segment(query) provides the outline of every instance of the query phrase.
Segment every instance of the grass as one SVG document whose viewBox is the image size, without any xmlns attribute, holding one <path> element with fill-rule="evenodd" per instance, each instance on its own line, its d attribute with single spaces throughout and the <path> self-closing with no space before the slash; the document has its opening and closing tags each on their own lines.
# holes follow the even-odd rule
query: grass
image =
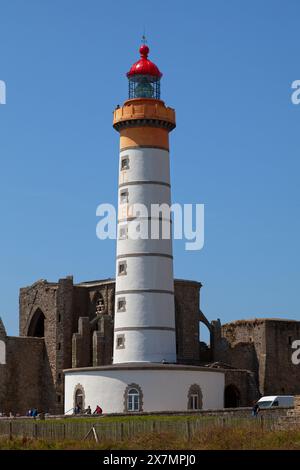
<svg viewBox="0 0 300 470">
<path fill-rule="evenodd" d="M 13 450 L 59 450 L 63 449 L 70 450 L 80 449 L 103 450 L 131 449 L 164 450 L 235 450 L 300 450 L 300 430 L 291 430 L 269 431 L 239 427 L 227 429 L 225 433 L 223 428 L 215 426 L 203 431 L 189 441 L 177 435 L 170 433 L 153 433 L 141 435 L 117 442 L 107 441 L 103 441 L 98 444 L 93 441 L 51 441 L 28 439 L 29 438 L 0 439 L 0 449 Z"/>
</svg>

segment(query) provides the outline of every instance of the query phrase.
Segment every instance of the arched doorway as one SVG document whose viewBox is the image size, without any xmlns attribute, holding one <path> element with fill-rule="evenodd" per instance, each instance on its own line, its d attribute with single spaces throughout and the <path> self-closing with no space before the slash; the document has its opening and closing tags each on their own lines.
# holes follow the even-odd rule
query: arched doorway
<svg viewBox="0 0 300 470">
<path fill-rule="evenodd" d="M 224 400 L 224 404 L 225 408 L 232 408 L 239 407 L 240 405 L 240 393 L 238 389 L 235 385 L 231 384 L 225 387 Z"/>
<path fill-rule="evenodd" d="M 43 337 L 45 336 L 44 325 L 45 321 L 45 317 L 41 309 L 38 308 L 35 312 L 31 320 L 28 330 L 28 336 L 35 337 Z"/>
<path fill-rule="evenodd" d="M 74 410 L 76 409 L 80 412 L 82 412 L 85 408 L 85 395 L 83 387 L 79 384 L 75 387 L 74 394 Z"/>
</svg>

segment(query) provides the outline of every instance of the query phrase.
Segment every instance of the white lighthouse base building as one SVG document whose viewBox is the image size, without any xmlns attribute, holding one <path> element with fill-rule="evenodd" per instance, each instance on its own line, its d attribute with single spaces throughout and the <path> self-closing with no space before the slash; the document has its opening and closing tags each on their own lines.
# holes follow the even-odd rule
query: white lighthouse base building
<svg viewBox="0 0 300 470">
<path fill-rule="evenodd" d="M 99 405 L 105 413 L 156 412 L 168 411 L 173 412 L 183 412 L 188 410 L 211 409 L 223 409 L 224 391 L 224 372 L 217 369 L 209 369 L 204 367 L 170 364 L 137 364 L 118 364 L 109 366 L 71 369 L 65 370 L 65 413 L 73 413 L 74 403 L 78 403 L 79 396 L 83 409 L 89 406 L 94 410 Z"/>
</svg>

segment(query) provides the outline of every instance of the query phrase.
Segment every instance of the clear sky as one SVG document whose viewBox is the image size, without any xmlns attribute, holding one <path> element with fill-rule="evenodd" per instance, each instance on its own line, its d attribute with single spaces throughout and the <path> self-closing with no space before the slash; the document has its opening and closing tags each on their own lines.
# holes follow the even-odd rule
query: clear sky
<svg viewBox="0 0 300 470">
<path fill-rule="evenodd" d="M 10 334 L 18 334 L 18 292 L 20 287 L 29 285 L 41 278 L 53 281 L 73 273 L 75 282 L 114 277 L 115 241 L 98 241 L 95 234 L 97 205 L 104 202 L 116 203 L 118 163 L 118 135 L 112 128 L 112 110 L 127 98 L 127 80 L 125 74 L 137 59 L 141 35 L 145 26 L 152 59 L 164 74 L 162 82 L 162 99 L 177 111 L 177 127 L 171 137 L 171 170 L 173 203 L 205 203 L 205 247 L 199 252 L 186 252 L 182 240 L 174 243 L 175 277 L 199 280 L 203 283 L 201 305 L 203 311 L 210 320 L 220 318 L 222 322 L 259 316 L 267 316 L 300 319 L 300 275 L 299 242 L 300 238 L 299 137 L 300 107 L 291 103 L 291 83 L 300 78 L 299 37 L 300 2 L 296 0 L 245 0 L 165 1 L 35 0 L 0 0 L 0 78 L 7 84 L 7 105 L 0 105 L 0 203 L 1 225 L 0 264 L 0 313 Z"/>
</svg>

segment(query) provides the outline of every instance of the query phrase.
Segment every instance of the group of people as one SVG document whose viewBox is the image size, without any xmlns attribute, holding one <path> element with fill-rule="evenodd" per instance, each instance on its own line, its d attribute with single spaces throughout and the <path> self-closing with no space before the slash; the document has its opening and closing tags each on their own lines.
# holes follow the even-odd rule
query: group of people
<svg viewBox="0 0 300 470">
<path fill-rule="evenodd" d="M 26 416 L 36 418 L 38 415 L 38 410 L 35 408 L 31 408 L 33 409 L 29 409 L 26 414 Z"/>
<path fill-rule="evenodd" d="M 89 404 L 86 409 L 82 409 L 80 405 L 78 404 L 77 404 L 74 409 L 74 414 L 81 414 L 92 415 L 90 414 L 97 415 L 101 415 L 103 412 L 102 408 L 98 405 L 96 407 L 93 413 L 91 408 Z"/>
</svg>

